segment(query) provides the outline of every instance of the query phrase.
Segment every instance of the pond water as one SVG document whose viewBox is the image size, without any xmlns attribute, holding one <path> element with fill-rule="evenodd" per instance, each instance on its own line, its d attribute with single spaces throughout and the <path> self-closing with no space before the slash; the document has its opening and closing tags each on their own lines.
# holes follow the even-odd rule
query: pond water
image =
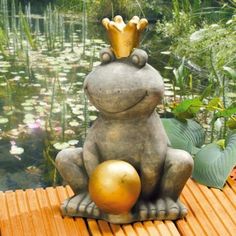
<svg viewBox="0 0 236 236">
<path fill-rule="evenodd" d="M 82 146 L 89 126 L 97 115 L 97 110 L 91 105 L 84 95 L 82 87 L 84 78 L 94 66 L 99 65 L 99 51 L 103 48 L 108 46 L 104 29 L 101 24 L 91 24 L 74 16 L 65 16 L 48 8 L 43 15 L 32 15 L 26 11 L 27 17 L 17 14 L 10 16 L 3 13 L 3 21 L 7 31 L 8 44 L 0 55 L 0 190 L 33 188 L 50 186 L 63 183 L 54 166 L 54 160 L 56 155 L 61 149 L 72 146 Z M 172 84 L 169 79 L 172 75 L 172 68 L 168 68 L 169 55 L 167 42 L 163 42 L 157 39 L 154 33 L 154 26 L 151 25 L 144 34 L 142 46 L 149 54 L 149 63 L 161 72 L 165 78 L 167 99 L 171 102 L 173 101 L 173 91 Z"/>
</svg>

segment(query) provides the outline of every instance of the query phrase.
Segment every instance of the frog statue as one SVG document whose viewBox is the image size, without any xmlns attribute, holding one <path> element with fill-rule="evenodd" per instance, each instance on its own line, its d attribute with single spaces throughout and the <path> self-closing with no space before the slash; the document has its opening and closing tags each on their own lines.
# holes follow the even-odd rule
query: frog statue
<svg viewBox="0 0 236 236">
<path fill-rule="evenodd" d="M 112 22 L 108 18 L 103 19 L 103 24 L 107 30 L 111 47 L 100 52 L 101 64 L 96 67 L 89 73 L 84 82 L 84 90 L 91 103 L 100 111 L 100 115 L 92 125 L 88 132 L 83 148 L 70 148 L 60 151 L 56 158 L 56 166 L 64 180 L 70 185 L 74 192 L 74 196 L 64 201 L 61 206 L 62 214 L 68 216 L 76 216 L 106 220 L 112 223 L 128 223 L 136 221 L 153 220 L 174 220 L 184 217 L 187 213 L 187 208 L 179 201 L 179 196 L 186 182 L 191 175 L 193 167 L 193 158 L 185 151 L 171 148 L 169 141 L 162 124 L 161 120 L 155 110 L 156 106 L 162 102 L 164 91 L 164 84 L 159 72 L 147 63 L 148 57 L 145 51 L 137 48 L 139 42 L 140 34 L 148 23 L 146 19 L 140 19 L 135 15 L 126 25 L 121 16 L 116 16 Z M 88 189 L 89 178 L 98 164 L 108 160 L 121 160 L 130 163 L 137 171 L 141 180 L 141 193 L 134 207 L 126 214 L 115 215 L 104 212 L 91 200 Z"/>
</svg>

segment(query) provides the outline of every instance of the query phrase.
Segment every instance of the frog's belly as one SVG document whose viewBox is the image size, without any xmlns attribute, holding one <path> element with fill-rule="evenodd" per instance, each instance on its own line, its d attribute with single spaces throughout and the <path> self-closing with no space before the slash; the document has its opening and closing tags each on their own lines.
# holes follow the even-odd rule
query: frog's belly
<svg viewBox="0 0 236 236">
<path fill-rule="evenodd" d="M 117 140 L 115 141 L 113 140 L 101 142 L 98 146 L 99 150 L 99 152 L 103 161 L 108 160 L 114 159 L 119 160 L 123 160 L 128 162 L 134 166 L 138 168 L 140 161 L 140 160 L 144 154 L 144 142 L 135 140 L 126 140 L 125 138 L 122 140 Z"/>
</svg>

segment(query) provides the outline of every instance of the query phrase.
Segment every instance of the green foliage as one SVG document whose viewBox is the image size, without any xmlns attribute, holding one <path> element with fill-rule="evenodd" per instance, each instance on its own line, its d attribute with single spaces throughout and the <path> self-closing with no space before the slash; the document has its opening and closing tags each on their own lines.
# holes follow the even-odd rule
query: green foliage
<svg viewBox="0 0 236 236">
<path fill-rule="evenodd" d="M 181 102 L 173 111 L 176 117 L 181 120 L 184 121 L 186 119 L 192 118 L 196 116 L 196 114 L 200 109 L 203 105 L 202 100 L 201 102 L 199 98 L 196 98 L 192 99 L 186 99 Z"/>
<path fill-rule="evenodd" d="M 194 159 L 194 165 L 193 178 L 199 182 L 205 185 L 212 187 L 218 188 L 222 189 L 231 171 L 236 164 L 236 132 L 233 132 L 229 137 L 224 149 L 222 146 L 216 143 L 212 143 L 207 145 L 200 150 L 196 155 Z"/>
<path fill-rule="evenodd" d="M 28 21 L 27 20 L 25 16 L 22 12 L 18 13 L 20 14 L 20 23 L 23 30 L 23 32 L 27 40 L 32 48 L 35 49 L 37 48 L 35 40 L 33 36 L 33 33 L 31 32 L 31 28 Z"/>
<path fill-rule="evenodd" d="M 203 127 L 195 121 L 191 119 L 186 120 L 186 122 L 182 122 L 176 119 L 172 118 L 167 118 L 169 119 L 161 118 L 164 127 L 170 141 L 171 146 L 178 149 L 182 149 L 185 150 L 194 155 L 195 154 L 199 151 L 201 146 L 204 144 L 205 138 L 205 133 Z"/>
<path fill-rule="evenodd" d="M 0 50 L 3 54 L 4 53 L 4 49 L 3 45 L 6 45 L 7 43 L 7 37 L 5 32 L 0 26 Z"/>
</svg>

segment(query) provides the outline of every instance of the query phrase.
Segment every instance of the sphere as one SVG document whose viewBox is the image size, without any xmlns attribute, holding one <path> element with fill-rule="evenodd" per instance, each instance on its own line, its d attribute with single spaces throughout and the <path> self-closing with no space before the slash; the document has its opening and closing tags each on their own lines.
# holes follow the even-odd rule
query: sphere
<svg viewBox="0 0 236 236">
<path fill-rule="evenodd" d="M 124 214 L 128 212 L 133 207 L 137 200 L 139 196 L 141 189 L 141 182 L 139 176 L 137 172 L 133 166 L 127 162 L 118 160 L 108 160 L 98 165 L 93 172 L 90 177 L 89 182 L 89 193 L 91 198 L 99 208 L 104 212 L 111 214 Z"/>
</svg>

